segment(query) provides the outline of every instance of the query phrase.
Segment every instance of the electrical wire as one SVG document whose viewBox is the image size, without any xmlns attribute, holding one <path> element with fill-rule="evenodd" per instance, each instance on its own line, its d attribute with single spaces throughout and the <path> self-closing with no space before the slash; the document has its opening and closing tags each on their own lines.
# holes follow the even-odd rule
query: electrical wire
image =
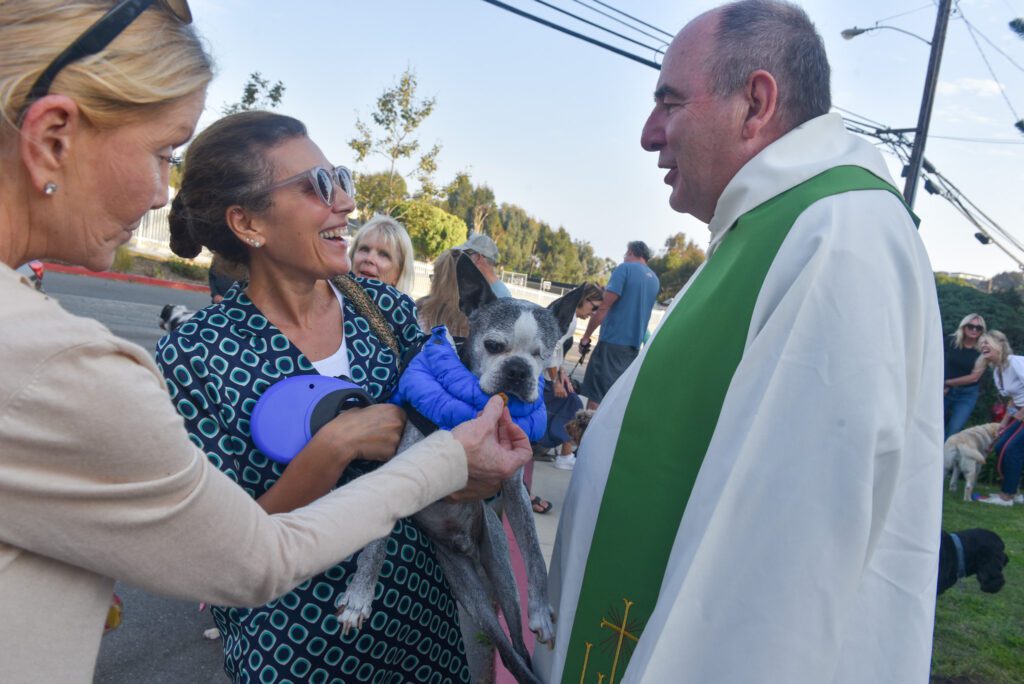
<svg viewBox="0 0 1024 684">
<path fill-rule="evenodd" d="M 921 11 L 925 9 L 930 9 L 934 7 L 934 3 L 930 3 L 914 9 L 906 11 L 898 14 L 880 19 L 874 23 L 877 24 L 912 14 Z"/>
<path fill-rule="evenodd" d="M 635 40 L 601 25 L 583 18 L 566 10 L 556 6 L 543 0 L 533 0 L 539 4 L 561 13 L 583 23 L 596 28 L 631 43 L 651 50 L 658 54 L 664 54 L 664 50 L 659 48 L 653 47 L 642 42 Z"/>
<path fill-rule="evenodd" d="M 1011 57 L 990 39 L 976 26 L 963 17 L 961 11 L 961 17 L 965 24 L 984 39 L 988 44 L 1000 54 L 1016 68 L 1024 73 L 1024 68 Z"/>
<path fill-rule="evenodd" d="M 968 32 L 992 78 L 999 87 L 1000 94 L 1006 103 L 1012 114 L 1015 122 L 1020 120 L 1001 83 L 994 71 L 979 43 L 975 35 L 974 30 L 970 22 L 969 23 L 964 16 L 964 23 L 968 30 Z M 960 10 L 961 16 L 963 15 L 962 10 Z"/>
<path fill-rule="evenodd" d="M 1020 140 L 997 138 L 979 138 L 955 136 L 951 136 L 937 135 L 929 133 L 929 139 L 933 138 L 946 140 L 988 144 L 1024 145 L 1024 140 Z"/>
<path fill-rule="evenodd" d="M 660 65 L 656 62 L 639 56 L 598 40 L 569 29 L 557 24 L 509 5 L 499 0 L 482 0 L 485 2 L 548 27 L 602 48 L 642 64 L 660 70 Z"/>
<path fill-rule="evenodd" d="M 670 33 L 636 18 L 600 0 L 592 0 L 602 6 L 630 19 L 640 24 L 663 34 L 669 38 L 673 38 L 675 35 Z"/>
<path fill-rule="evenodd" d="M 592 6 L 587 4 L 581 0 L 571 0 L 574 2 L 590 10 L 622 25 L 645 36 L 653 39 L 664 45 L 665 41 L 661 38 L 653 34 L 644 31 L 614 16 Z"/>
</svg>

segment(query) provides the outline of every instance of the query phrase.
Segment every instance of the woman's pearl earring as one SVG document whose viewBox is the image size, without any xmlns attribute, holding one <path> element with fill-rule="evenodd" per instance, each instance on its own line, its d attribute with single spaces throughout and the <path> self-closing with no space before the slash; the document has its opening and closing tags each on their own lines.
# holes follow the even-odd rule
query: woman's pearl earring
<svg viewBox="0 0 1024 684">
<path fill-rule="evenodd" d="M 53 196 L 57 192 L 58 188 L 57 184 L 51 181 L 46 183 L 43 188 L 44 194 L 48 196 Z"/>
</svg>

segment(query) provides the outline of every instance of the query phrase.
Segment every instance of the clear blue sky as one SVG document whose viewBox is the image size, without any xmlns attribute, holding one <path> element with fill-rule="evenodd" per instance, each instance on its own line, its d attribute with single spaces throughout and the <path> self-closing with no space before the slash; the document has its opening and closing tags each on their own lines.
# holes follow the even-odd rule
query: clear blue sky
<svg viewBox="0 0 1024 684">
<path fill-rule="evenodd" d="M 442 143 L 438 181 L 448 182 L 457 171 L 467 170 L 475 182 L 491 185 L 499 202 L 517 203 L 536 217 L 592 243 L 598 254 L 619 260 L 629 239 L 642 239 L 659 249 L 669 235 L 681 230 L 704 247 L 708 240 L 705 225 L 671 211 L 655 156 L 639 148 L 640 129 L 649 111 L 658 72 L 476 0 L 374 0 L 369 2 L 314 0 L 292 3 L 267 0 L 193 0 L 197 28 L 208 41 L 219 67 L 200 126 L 213 122 L 222 104 L 237 100 L 250 71 L 287 84 L 282 112 L 301 118 L 330 159 L 352 166 L 351 139 L 357 114 L 367 120 L 378 95 L 408 66 L 417 71 L 421 94 L 437 97 L 437 109 L 421 130 L 425 144 Z M 885 23 L 931 38 L 936 10 L 929 0 L 815 0 L 802 3 L 823 34 L 833 69 L 833 103 L 896 128 L 914 127 L 929 53 L 925 44 L 893 31 L 877 31 L 844 42 L 838 32 L 910 11 Z M 999 91 L 1001 87 L 1020 117 L 1024 115 L 1024 73 L 979 38 L 1000 83 L 993 82 L 962 20 L 952 19 L 931 128 L 932 135 L 1024 141 L 1012 126 L 1015 120 Z M 968 142 L 931 138 L 925 155 L 987 214 L 1021 239 L 1019 190 L 1024 187 L 1023 145 Z M 943 200 L 920 191 L 916 210 L 923 220 L 921 232 L 935 269 L 991 275 L 1017 266 L 993 245 L 981 246 L 973 237 L 975 229 Z M 962 0 L 960 7 L 968 20 L 1018 63 L 1024 66 L 1024 43 L 1007 29 L 1008 20 L 1024 14 L 1024 0 Z M 609 3 L 672 33 L 696 15 L 720 3 L 707 1 L 615 0 Z M 506 0 L 510 4 L 566 24 L 571 22 L 530 0 Z M 602 19 L 572 0 L 549 0 L 577 14 Z M 382 163 L 369 161 L 356 171 L 378 170 Z"/>
</svg>

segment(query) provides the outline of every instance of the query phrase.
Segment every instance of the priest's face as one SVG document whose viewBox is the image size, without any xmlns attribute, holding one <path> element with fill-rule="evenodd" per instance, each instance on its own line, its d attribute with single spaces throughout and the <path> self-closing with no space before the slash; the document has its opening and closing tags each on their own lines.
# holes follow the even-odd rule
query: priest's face
<svg viewBox="0 0 1024 684">
<path fill-rule="evenodd" d="M 671 187 L 670 206 L 677 211 L 690 214 L 704 222 L 710 222 L 722 191 L 745 161 L 741 131 L 747 106 L 741 93 L 724 97 L 709 91 L 706 64 L 715 40 L 714 34 L 718 19 L 714 12 L 697 17 L 678 34 L 666 52 L 655 93 L 655 105 L 642 131 L 641 144 L 646 151 L 658 152 L 658 166 L 668 170 L 664 180 Z"/>
</svg>

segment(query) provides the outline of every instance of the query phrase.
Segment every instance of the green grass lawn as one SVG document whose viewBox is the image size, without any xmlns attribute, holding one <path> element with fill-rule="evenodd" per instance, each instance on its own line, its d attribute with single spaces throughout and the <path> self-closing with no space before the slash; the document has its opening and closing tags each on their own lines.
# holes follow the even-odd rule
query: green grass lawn
<svg viewBox="0 0 1024 684">
<path fill-rule="evenodd" d="M 932 682 L 946 682 L 960 684 L 1006 684 L 1024 682 L 1024 505 L 1006 508 L 962 500 L 962 479 L 959 490 L 953 493 L 945 491 L 943 518 L 943 529 L 949 532 L 978 527 L 989 529 L 1002 536 L 1010 562 L 1004 570 L 1006 584 L 998 594 L 982 594 L 975 577 L 965 578 L 938 598 L 932 664 Z M 995 490 L 994 486 L 980 483 L 977 491 L 983 494 Z"/>
</svg>

